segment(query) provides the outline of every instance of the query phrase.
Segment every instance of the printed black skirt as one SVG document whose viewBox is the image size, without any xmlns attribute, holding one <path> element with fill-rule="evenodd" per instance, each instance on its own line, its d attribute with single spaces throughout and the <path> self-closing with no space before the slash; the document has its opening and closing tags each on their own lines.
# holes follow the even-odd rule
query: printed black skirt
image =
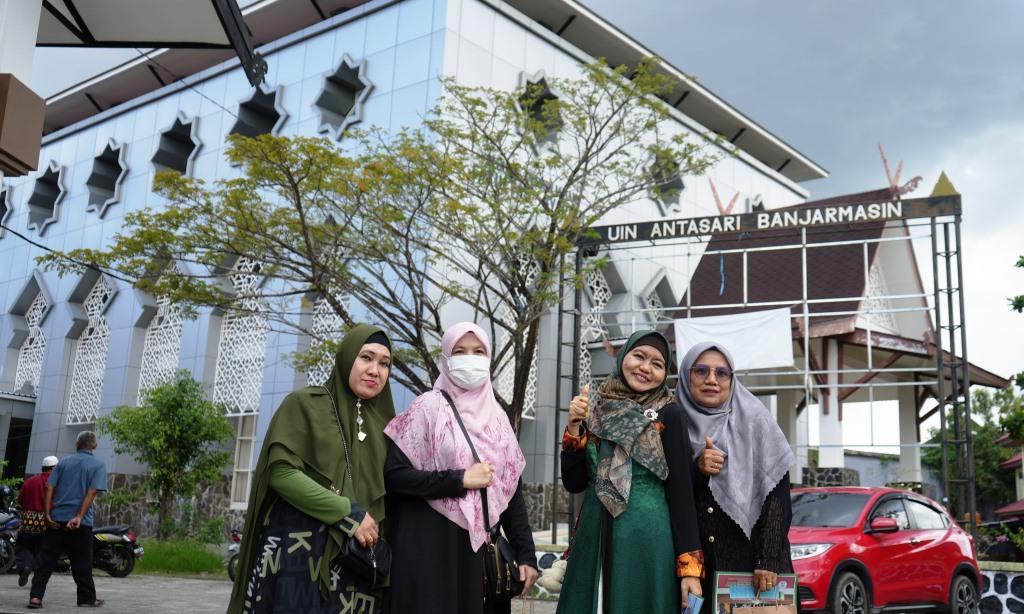
<svg viewBox="0 0 1024 614">
<path fill-rule="evenodd" d="M 326 525 L 298 510 L 283 500 L 278 500 L 267 516 L 245 595 L 244 612 L 254 614 L 378 614 L 382 609 L 382 589 L 374 589 L 364 584 L 334 561 L 323 561 L 323 555 L 328 536 Z M 322 595 L 318 581 L 321 565 L 330 565 L 331 588 L 327 599 Z"/>
</svg>

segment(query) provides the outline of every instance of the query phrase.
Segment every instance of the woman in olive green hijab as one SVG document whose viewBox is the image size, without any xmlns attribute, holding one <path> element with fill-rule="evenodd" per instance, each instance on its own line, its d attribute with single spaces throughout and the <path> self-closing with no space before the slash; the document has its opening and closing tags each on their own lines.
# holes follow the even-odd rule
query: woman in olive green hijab
<svg viewBox="0 0 1024 614">
<path fill-rule="evenodd" d="M 243 536 L 238 573 L 227 612 L 256 614 L 292 612 L 334 614 L 342 611 L 371 614 L 380 612 L 384 580 L 372 587 L 346 570 L 335 559 L 346 539 L 355 539 L 363 546 L 373 545 L 384 532 L 385 520 L 383 467 L 386 454 L 386 440 L 382 430 L 395 414 L 388 378 L 391 365 L 391 342 L 380 328 L 358 324 L 343 339 L 331 374 L 324 385 L 297 390 L 284 399 L 269 425 L 253 477 Z M 351 467 L 346 460 L 346 446 Z"/>
</svg>

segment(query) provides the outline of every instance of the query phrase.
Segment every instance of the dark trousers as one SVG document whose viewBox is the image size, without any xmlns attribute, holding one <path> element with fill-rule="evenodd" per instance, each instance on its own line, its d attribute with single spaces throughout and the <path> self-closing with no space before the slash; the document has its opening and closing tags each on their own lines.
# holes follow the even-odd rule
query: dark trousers
<svg viewBox="0 0 1024 614">
<path fill-rule="evenodd" d="M 47 528 L 44 536 L 42 550 L 31 586 L 30 597 L 42 599 L 49 579 L 54 570 L 61 552 L 66 552 L 69 557 L 72 574 L 77 587 L 77 605 L 91 604 L 96 601 L 96 593 L 92 573 L 93 547 L 92 527 L 82 525 L 78 530 L 69 531 L 64 528 L 67 523 L 60 523 L 60 528 Z"/>
<path fill-rule="evenodd" d="M 38 563 L 44 537 L 44 533 L 31 533 L 19 532 L 17 536 L 16 547 L 16 564 L 18 571 L 27 570 L 34 570 Z"/>
</svg>

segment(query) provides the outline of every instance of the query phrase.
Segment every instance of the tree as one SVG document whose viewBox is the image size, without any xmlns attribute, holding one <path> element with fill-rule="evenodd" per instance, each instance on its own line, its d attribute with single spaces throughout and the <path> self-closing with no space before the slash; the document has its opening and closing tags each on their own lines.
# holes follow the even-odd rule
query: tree
<svg viewBox="0 0 1024 614">
<path fill-rule="evenodd" d="M 1019 295 L 1010 299 L 1011 308 L 1019 313 L 1024 313 L 1024 295 Z M 1024 268 L 1024 256 L 1020 256 L 1015 266 L 1020 268 Z"/>
<path fill-rule="evenodd" d="M 137 407 L 122 406 L 97 421 L 97 430 L 113 437 L 116 453 L 129 455 L 148 466 L 143 485 L 145 489 L 157 494 L 160 537 L 166 537 L 175 496 L 189 498 L 196 495 L 201 484 L 220 479 L 222 470 L 230 460 L 229 454 L 219 449 L 231 441 L 233 430 L 223 407 L 204 399 L 202 384 L 193 379 L 187 371 L 181 369 L 173 379 L 148 391 L 143 404 Z"/>
<path fill-rule="evenodd" d="M 273 325 L 310 335 L 310 300 L 322 298 L 346 327 L 364 319 L 382 324 L 396 340 L 393 378 L 416 394 L 429 389 L 438 372 L 436 361 L 444 306 L 457 301 L 492 328 L 494 373 L 513 370 L 512 392 L 499 391 L 499 399 L 518 430 L 539 331 L 540 317 L 558 301 L 561 279 L 570 289 L 601 261 L 593 258 L 577 276 L 573 260 L 577 242 L 608 212 L 656 192 L 673 176 L 702 174 L 718 157 L 706 149 L 718 136 L 693 135 L 669 126 L 669 107 L 659 98 L 669 95 L 671 83 L 651 60 L 637 66 L 610 68 L 601 61 L 582 66 L 579 79 L 545 79 L 518 92 L 465 87 L 447 79 L 442 103 L 419 129 L 390 134 L 374 131 L 349 133 L 344 149 L 325 139 L 231 136 L 227 157 L 244 170 L 241 177 L 209 184 L 169 173 L 157 175 L 156 188 L 168 201 L 165 208 L 129 213 L 124 230 L 106 250 L 79 249 L 41 257 L 42 263 L 65 272 L 84 262 L 130 277 L 140 288 L 194 309 L 214 307 L 225 312 L 259 309 Z M 265 278 L 258 305 L 222 283 L 232 264 L 241 259 L 260 263 L 257 273 Z M 302 368 L 333 352 L 340 331 L 332 331 L 295 360 Z"/>
<path fill-rule="evenodd" d="M 1008 416 L 1024 416 L 1024 399 L 1011 387 L 992 393 L 986 389 L 974 388 L 971 399 L 975 489 L 977 509 L 999 506 L 1016 499 L 1013 472 L 1002 469 L 998 465 L 1013 455 L 1013 450 L 1009 447 L 996 444 L 995 441 L 1005 434 Z M 928 447 L 922 457 L 922 464 L 941 472 L 941 447 Z M 953 492 L 947 493 L 951 509 L 961 509 L 957 489 L 953 487 Z M 951 444 L 947 444 L 947 456 L 952 467 L 956 461 L 956 448 Z M 932 428 L 929 443 L 939 443 L 938 429 Z M 947 429 L 952 433 L 952 416 L 947 416 Z"/>
</svg>

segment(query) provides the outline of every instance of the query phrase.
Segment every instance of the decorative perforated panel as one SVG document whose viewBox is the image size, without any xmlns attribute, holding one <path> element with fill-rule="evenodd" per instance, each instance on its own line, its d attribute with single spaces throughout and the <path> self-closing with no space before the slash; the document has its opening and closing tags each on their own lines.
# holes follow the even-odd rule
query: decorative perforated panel
<svg viewBox="0 0 1024 614">
<path fill-rule="evenodd" d="M 88 319 L 86 327 L 77 341 L 69 398 L 67 421 L 68 425 L 93 423 L 98 417 L 108 351 L 109 327 L 103 312 L 114 291 L 101 275 L 82 303 Z"/>
<path fill-rule="evenodd" d="M 40 327 L 44 313 L 48 305 L 41 291 L 36 296 L 25 314 L 25 318 L 28 328 L 28 336 L 22 344 L 19 351 L 15 380 L 14 390 L 19 392 L 26 383 L 31 385 L 33 393 L 37 395 L 46 343 L 45 337 Z"/>
<path fill-rule="evenodd" d="M 167 297 L 157 297 L 157 312 L 147 328 L 145 338 L 140 377 L 138 398 L 140 404 L 144 402 L 148 392 L 158 385 L 171 380 L 178 367 L 182 340 L 182 311 L 180 307 L 172 304 Z"/>
<path fill-rule="evenodd" d="M 214 401 L 227 405 L 229 416 L 257 413 L 259 409 L 268 327 L 266 307 L 259 293 L 261 278 L 261 264 L 251 259 L 241 257 L 228 277 L 239 300 L 239 310 L 230 312 L 223 317 L 214 384 Z"/>
<path fill-rule="evenodd" d="M 537 380 L 537 348 L 535 347 L 526 386 L 522 415 L 523 419 L 535 419 L 536 415 Z M 498 371 L 496 382 L 497 389 L 500 395 L 507 400 L 511 400 L 513 396 L 516 362 L 510 359 L 506 361 Z M 499 342 L 494 348 L 504 348 L 511 342 L 512 336 L 507 330 L 503 330 L 499 337 Z M 498 317 L 504 321 L 512 322 L 511 309 L 506 303 L 499 312 Z"/>
<path fill-rule="evenodd" d="M 669 314 L 663 310 L 664 308 L 663 302 L 655 287 L 645 298 L 646 308 L 659 311 L 652 311 L 651 314 L 652 319 L 656 321 L 663 321 L 671 319 Z"/>
<path fill-rule="evenodd" d="M 862 304 L 862 309 L 867 312 L 865 316 L 871 323 L 884 329 L 888 332 L 894 333 L 898 332 L 896 320 L 893 313 L 887 310 L 892 308 L 891 302 L 887 299 L 888 291 L 877 262 L 871 266 L 869 271 L 867 295 Z"/>
<path fill-rule="evenodd" d="M 341 338 L 343 333 L 343 321 L 326 299 L 322 296 L 315 301 L 310 329 L 311 337 L 311 352 L 316 350 L 328 340 L 337 340 Z M 307 373 L 307 383 L 311 386 L 317 386 L 323 384 L 329 376 L 334 365 L 334 355 L 327 354 L 315 365 L 310 368 Z M 342 302 L 346 302 L 345 297 L 339 297 Z"/>
<path fill-rule="evenodd" d="M 581 328 L 579 363 L 579 376 L 580 386 L 592 386 L 592 357 L 587 344 L 601 340 L 605 333 L 601 312 L 611 299 L 612 294 L 609 284 L 601 271 L 595 269 L 586 275 L 584 282 L 590 298 L 590 310 L 584 316 Z"/>
</svg>

